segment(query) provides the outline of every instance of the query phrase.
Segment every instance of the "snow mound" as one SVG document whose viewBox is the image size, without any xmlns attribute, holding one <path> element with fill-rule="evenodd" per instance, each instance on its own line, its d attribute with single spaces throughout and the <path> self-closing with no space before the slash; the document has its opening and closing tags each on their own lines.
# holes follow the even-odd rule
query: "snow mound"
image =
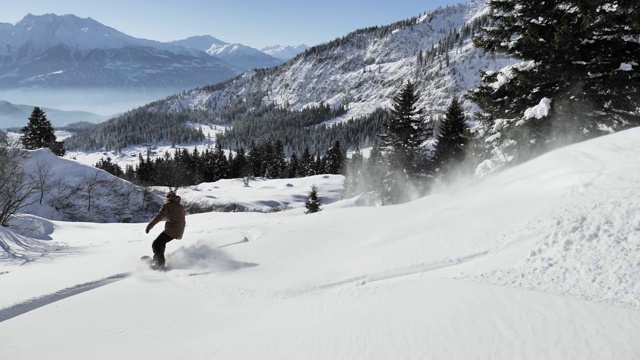
<svg viewBox="0 0 640 360">
<path fill-rule="evenodd" d="M 498 267 L 482 273 L 466 276 L 472 279 L 505 286 L 561 294 L 587 300 L 640 309 L 640 202 L 640 188 L 632 185 L 640 176 L 640 168 L 628 160 L 634 156 L 624 156 L 635 150 L 640 133 L 640 128 L 631 130 L 568 147 L 543 156 L 524 166 L 529 169 L 539 171 L 546 180 L 532 183 L 532 188 L 542 187 L 549 192 L 560 189 L 559 198 L 553 201 L 554 207 L 545 213 L 531 218 L 504 248 L 524 243 L 523 254 L 516 263 Z M 552 201 L 541 197 L 540 202 Z"/>
<path fill-rule="evenodd" d="M 66 246 L 55 243 L 38 240 L 31 237 L 20 235 L 7 228 L 0 226 L 0 263 L 5 262 L 24 264 L 36 260 L 36 259 L 61 250 Z"/>
</svg>

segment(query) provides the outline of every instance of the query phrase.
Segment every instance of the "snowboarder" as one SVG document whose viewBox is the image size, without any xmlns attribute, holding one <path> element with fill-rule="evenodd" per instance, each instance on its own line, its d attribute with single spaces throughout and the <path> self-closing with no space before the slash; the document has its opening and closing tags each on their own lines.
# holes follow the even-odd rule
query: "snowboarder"
<svg viewBox="0 0 640 360">
<path fill-rule="evenodd" d="M 152 268 L 163 269 L 165 266 L 165 257 L 164 255 L 166 244 L 172 240 L 182 238 L 186 224 L 185 219 L 185 212 L 184 208 L 181 204 L 181 197 L 176 195 L 175 191 L 169 191 L 157 216 L 154 217 L 146 227 L 146 234 L 161 220 L 166 220 L 164 229 L 152 243 L 153 257 Z"/>
</svg>

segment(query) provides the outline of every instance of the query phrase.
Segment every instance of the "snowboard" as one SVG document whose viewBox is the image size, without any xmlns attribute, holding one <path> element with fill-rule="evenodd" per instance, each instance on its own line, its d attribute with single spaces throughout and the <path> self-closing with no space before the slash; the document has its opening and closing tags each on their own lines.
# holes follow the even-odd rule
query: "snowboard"
<svg viewBox="0 0 640 360">
<path fill-rule="evenodd" d="M 159 267 L 154 264 L 152 257 L 145 255 L 140 258 L 141 262 L 142 262 L 151 269 L 153 270 L 160 271 L 166 271 L 168 270 L 166 266 L 162 267 Z"/>
</svg>

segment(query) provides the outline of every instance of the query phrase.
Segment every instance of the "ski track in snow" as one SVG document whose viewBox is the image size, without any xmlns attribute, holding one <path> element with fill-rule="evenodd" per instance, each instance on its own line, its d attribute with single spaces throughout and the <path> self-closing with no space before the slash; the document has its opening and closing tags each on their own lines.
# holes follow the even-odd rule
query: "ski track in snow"
<svg viewBox="0 0 640 360">
<path fill-rule="evenodd" d="M 462 257 L 434 262 L 414 265 L 384 271 L 361 276 L 357 276 L 343 280 L 325 284 L 295 289 L 291 289 L 283 292 L 283 297 L 289 298 L 306 294 L 311 294 L 350 284 L 354 284 L 361 286 L 370 283 L 423 273 L 458 265 L 486 256 L 491 252 L 487 250 Z"/>
<path fill-rule="evenodd" d="M 23 302 L 15 304 L 6 308 L 0 310 L 0 323 L 15 317 L 22 315 L 26 313 L 51 304 L 69 297 L 77 295 L 130 277 L 133 273 L 127 272 L 114 275 L 98 280 L 80 284 L 60 290 L 56 292 L 38 297 L 32 298 Z"/>
<path fill-rule="evenodd" d="M 32 298 L 5 308 L 0 309 L 0 323 L 10 319 L 70 297 L 122 280 L 130 278 L 135 272 L 125 272 L 106 277 L 101 279 L 76 285 L 48 294 Z M 233 270 L 256 266 L 258 264 L 238 262 L 234 262 Z M 226 247 L 245 243 L 250 240 L 245 236 L 242 240 L 218 246 L 216 249 L 220 249 Z M 189 273 L 185 276 L 196 276 L 216 273 L 220 271 L 206 271 L 204 272 L 195 272 Z M 9 271 L 4 272 L 0 272 L 0 275 L 9 273 Z"/>
<path fill-rule="evenodd" d="M 490 251 L 485 251 L 462 257 L 423 264 L 414 265 L 367 275 L 358 276 L 335 282 L 294 290 L 290 290 L 280 293 L 281 297 L 289 298 L 306 294 L 316 293 L 350 284 L 361 286 L 370 283 L 427 272 L 468 262 L 487 255 Z M 0 310 L 0 323 L 37 309 L 85 292 L 90 291 L 115 282 L 129 278 L 135 273 L 126 272 L 113 275 L 97 280 L 76 285 L 45 295 L 29 299 Z M 212 274 L 218 271 L 187 273 L 187 277 Z M 246 237 L 241 241 L 220 246 L 224 247 L 243 243 L 249 241 Z M 257 264 L 244 263 L 239 269 L 247 267 L 257 266 Z"/>
</svg>

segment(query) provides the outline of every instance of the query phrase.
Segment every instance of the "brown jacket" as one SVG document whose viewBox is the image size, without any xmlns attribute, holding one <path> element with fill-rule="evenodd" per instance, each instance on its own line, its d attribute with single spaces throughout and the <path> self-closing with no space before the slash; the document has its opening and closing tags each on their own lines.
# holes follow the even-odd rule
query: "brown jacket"
<svg viewBox="0 0 640 360">
<path fill-rule="evenodd" d="M 147 227 L 147 232 L 163 219 L 166 220 L 164 232 L 173 238 L 178 239 L 182 238 L 186 226 L 185 217 L 185 212 L 184 207 L 180 204 L 181 198 L 180 196 L 175 196 L 170 198 L 165 199 L 164 203 L 159 212 L 158 215 L 151 220 Z"/>
</svg>

